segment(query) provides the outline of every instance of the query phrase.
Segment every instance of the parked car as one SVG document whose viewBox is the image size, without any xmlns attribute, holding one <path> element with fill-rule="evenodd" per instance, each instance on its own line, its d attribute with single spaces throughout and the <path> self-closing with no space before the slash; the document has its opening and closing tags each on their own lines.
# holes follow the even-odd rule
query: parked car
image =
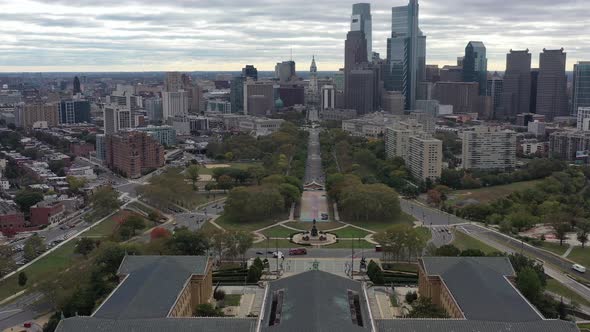
<svg viewBox="0 0 590 332">
<path fill-rule="evenodd" d="M 586 271 L 586 267 L 583 266 L 579 264 L 574 264 L 573 266 L 572 264 L 572 269 L 576 271 L 581 273 L 585 273 Z"/>
<path fill-rule="evenodd" d="M 305 255 L 307 254 L 307 250 L 304 248 L 294 248 L 289 250 L 289 255 Z"/>
<path fill-rule="evenodd" d="M 375 251 L 378 252 L 382 252 L 383 250 L 381 245 L 375 245 Z"/>
<path fill-rule="evenodd" d="M 328 220 L 329 216 L 327 213 L 322 213 L 321 216 L 321 220 Z"/>
</svg>

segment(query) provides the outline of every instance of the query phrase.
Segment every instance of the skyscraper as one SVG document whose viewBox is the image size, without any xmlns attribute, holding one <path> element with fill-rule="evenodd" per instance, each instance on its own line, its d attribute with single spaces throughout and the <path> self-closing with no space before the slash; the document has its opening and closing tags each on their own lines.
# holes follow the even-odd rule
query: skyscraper
<svg viewBox="0 0 590 332">
<path fill-rule="evenodd" d="M 503 105 L 503 80 L 497 72 L 495 72 L 490 79 L 487 80 L 486 96 L 490 96 L 492 100 L 493 110 L 493 117 L 496 117 L 496 114 L 501 114 L 503 113 L 502 109 Z"/>
<path fill-rule="evenodd" d="M 413 109 L 415 105 L 416 95 L 416 89 L 418 81 L 425 78 L 425 50 L 426 40 L 419 27 L 419 6 L 417 0 L 410 0 L 408 6 L 392 7 L 392 29 L 391 38 L 388 38 L 387 45 L 387 55 L 389 66 L 389 72 L 385 74 L 385 89 L 391 91 L 401 91 L 404 95 L 406 99 L 406 109 Z"/>
<path fill-rule="evenodd" d="M 496 114 L 496 118 L 513 118 L 520 113 L 528 113 L 530 108 L 531 80 L 531 55 L 528 50 L 516 51 L 512 50 L 507 54 L 506 71 L 503 80 L 502 112 Z"/>
<path fill-rule="evenodd" d="M 167 92 L 177 92 L 182 89 L 183 84 L 182 83 L 182 76 L 180 72 L 166 72 L 166 74 L 164 84 L 164 90 Z"/>
<path fill-rule="evenodd" d="M 319 104 L 319 88 L 317 74 L 317 66 L 315 60 L 315 56 L 312 57 L 312 62 L 310 66 L 310 78 L 309 83 L 307 87 L 306 94 L 306 104 L 311 106 L 315 106 Z"/>
<path fill-rule="evenodd" d="M 346 108 L 355 109 L 360 114 L 365 114 L 373 111 L 374 97 L 374 74 L 372 70 L 368 69 L 369 65 L 367 62 L 366 45 L 366 40 L 363 31 L 349 31 L 345 43 L 345 91 L 344 95 Z"/>
<path fill-rule="evenodd" d="M 294 61 L 290 60 L 291 61 L 284 61 L 276 64 L 275 69 L 275 76 L 279 81 L 280 82 L 288 82 L 292 80 L 296 77 L 296 66 Z"/>
<path fill-rule="evenodd" d="M 463 60 L 463 82 L 479 82 L 479 95 L 485 95 L 487 78 L 487 62 L 485 45 L 479 41 L 470 41 L 465 49 L 465 56 Z"/>
<path fill-rule="evenodd" d="M 62 100 L 59 105 L 59 120 L 60 124 L 90 123 L 90 113 L 91 109 L 90 102 L 86 100 Z"/>
<path fill-rule="evenodd" d="M 351 31 L 347 33 L 347 38 L 345 42 L 345 89 L 346 87 L 346 72 L 349 72 L 360 64 L 367 63 L 366 40 L 363 31 Z"/>
<path fill-rule="evenodd" d="M 573 90 L 573 97 L 572 101 L 573 111 L 572 113 L 574 114 L 578 111 L 580 107 L 590 107 L 590 62 L 584 61 L 574 65 Z"/>
<path fill-rule="evenodd" d="M 73 85 L 73 93 L 74 95 L 82 93 L 80 80 L 79 79 L 76 75 L 74 78 Z"/>
<path fill-rule="evenodd" d="M 370 10 L 370 3 L 356 3 L 358 4 L 353 4 L 353 8 L 351 20 L 351 26 L 350 31 L 363 31 L 366 41 L 366 46 L 367 62 L 371 62 L 372 58 L 372 18 Z"/>
<path fill-rule="evenodd" d="M 231 113 L 239 113 L 243 112 L 244 98 L 244 88 L 245 76 L 237 76 L 232 79 L 230 87 L 230 93 Z"/>
<path fill-rule="evenodd" d="M 256 68 L 252 65 L 246 65 L 242 70 L 242 76 L 246 78 L 251 78 L 256 81 L 257 79 L 258 81 L 258 72 Z"/>
<path fill-rule="evenodd" d="M 556 116 L 564 116 L 568 114 L 567 105 L 568 101 L 567 92 L 567 77 L 565 72 L 566 62 L 566 54 L 563 49 L 551 50 L 544 49 L 540 56 L 540 62 L 539 75 L 537 84 L 537 105 L 536 114 L 545 115 L 548 120 L 552 120 Z"/>
</svg>

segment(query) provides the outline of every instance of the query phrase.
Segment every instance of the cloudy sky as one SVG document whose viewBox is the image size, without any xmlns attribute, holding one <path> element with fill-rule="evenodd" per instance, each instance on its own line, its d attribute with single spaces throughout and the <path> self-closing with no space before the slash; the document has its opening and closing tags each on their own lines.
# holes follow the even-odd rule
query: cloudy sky
<svg viewBox="0 0 590 332">
<path fill-rule="evenodd" d="M 246 63 L 255 65 L 262 70 L 273 69 L 276 62 L 289 59 L 291 51 L 300 71 L 308 69 L 312 54 L 316 55 L 319 70 L 335 70 L 342 66 L 344 41 L 349 25 L 352 1 L 332 0 L 0 0 L 0 71 L 88 71 L 239 70 Z M 490 70 L 504 70 L 505 54 L 511 49 L 531 49 L 534 67 L 538 61 L 538 53 L 544 48 L 566 48 L 569 71 L 577 60 L 590 60 L 590 20 L 588 16 L 588 0 L 421 0 L 420 24 L 427 37 L 427 63 L 432 64 L 453 64 L 469 40 L 482 40 L 487 47 Z M 405 5 L 408 0 L 371 1 L 373 18 L 373 49 L 385 56 L 386 39 L 390 33 L 392 6 Z"/>
</svg>

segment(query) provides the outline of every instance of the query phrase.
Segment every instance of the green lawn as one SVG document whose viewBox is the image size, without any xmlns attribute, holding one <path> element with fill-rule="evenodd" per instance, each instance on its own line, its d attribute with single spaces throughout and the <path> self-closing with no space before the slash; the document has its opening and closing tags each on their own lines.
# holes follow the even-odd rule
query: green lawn
<svg viewBox="0 0 590 332">
<path fill-rule="evenodd" d="M 279 225 L 274 227 L 273 227 L 266 230 L 261 233 L 267 237 L 275 238 L 286 238 L 291 236 L 293 234 L 298 232 L 293 230 L 292 230 Z"/>
<path fill-rule="evenodd" d="M 579 295 L 565 286 L 561 284 L 557 281 L 553 279 L 547 279 L 547 285 L 546 290 L 561 296 L 579 304 L 586 306 L 590 306 L 590 300 L 583 297 Z"/>
<path fill-rule="evenodd" d="M 576 246 L 567 257 L 569 259 L 586 267 L 590 267 L 590 248 L 586 247 L 582 249 L 582 247 L 578 246 Z"/>
<path fill-rule="evenodd" d="M 194 209 L 194 208 L 212 201 L 220 199 L 226 196 L 225 194 L 218 193 L 212 194 L 214 193 L 208 194 L 199 194 L 195 193 L 190 196 L 190 200 L 188 202 L 188 208 Z"/>
<path fill-rule="evenodd" d="M 75 260 L 83 258 L 77 258 L 74 252 L 76 240 L 72 240 L 23 270 L 28 277 L 27 288 L 40 282 L 50 279 L 55 278 L 57 274 L 72 266 Z M 3 299 L 16 293 L 24 289 L 18 285 L 18 274 L 3 281 L 0 287 L 0 299 Z"/>
<path fill-rule="evenodd" d="M 227 230 L 240 230 L 250 232 L 272 225 L 280 221 L 284 220 L 289 217 L 283 215 L 276 219 L 272 220 L 262 220 L 251 222 L 247 222 L 236 220 L 231 220 L 223 215 L 215 220 L 216 223 L 222 227 Z"/>
<path fill-rule="evenodd" d="M 225 164 L 229 165 L 234 168 L 245 170 L 251 167 L 256 166 L 260 166 L 263 164 L 260 162 L 256 162 L 236 163 L 225 163 L 221 162 L 218 164 Z M 210 175 L 214 174 L 213 173 L 213 168 L 200 167 L 199 170 L 199 174 Z"/>
<path fill-rule="evenodd" d="M 98 237 L 108 237 L 112 235 L 114 231 L 118 224 L 115 220 L 113 216 L 103 221 L 86 232 L 82 236 L 95 238 Z"/>
<path fill-rule="evenodd" d="M 360 248 L 367 249 L 374 249 L 375 245 L 364 240 L 359 241 L 355 239 L 356 240 L 345 240 L 341 239 L 336 243 L 328 245 L 322 246 L 322 248 L 339 249 L 352 249 L 353 245 L 355 250 Z"/>
<path fill-rule="evenodd" d="M 129 204 L 126 206 L 134 208 L 140 211 L 142 211 L 148 215 L 152 212 L 155 211 L 142 203 L 141 203 L 137 201 Z"/>
<path fill-rule="evenodd" d="M 225 296 L 224 301 L 224 305 L 227 306 L 239 306 L 242 295 L 240 294 L 229 294 Z"/>
<path fill-rule="evenodd" d="M 472 249 L 481 249 L 484 253 L 488 254 L 493 252 L 497 252 L 498 250 L 488 245 L 483 242 L 472 237 L 462 232 L 458 231 L 454 231 L 454 239 L 452 244 L 461 250 Z"/>
<path fill-rule="evenodd" d="M 199 230 L 202 231 L 207 232 L 211 232 L 219 230 L 218 228 L 213 225 L 213 224 L 208 221 L 204 223 Z"/>
<path fill-rule="evenodd" d="M 560 247 L 559 243 L 548 242 L 544 241 L 541 246 L 537 246 L 540 248 L 547 250 L 556 254 L 560 256 L 564 254 L 567 250 L 569 247 L 568 245 L 564 243 L 564 245 Z"/>
<path fill-rule="evenodd" d="M 416 219 L 408 214 L 402 212 L 399 218 L 394 222 L 373 221 L 369 221 L 349 222 L 351 224 L 377 232 L 382 231 L 394 225 L 399 223 L 412 224 Z"/>
<path fill-rule="evenodd" d="M 486 203 L 508 195 L 516 191 L 533 188 L 543 180 L 533 180 L 531 181 L 527 181 L 519 182 L 503 185 L 481 188 L 478 189 L 462 190 L 455 191 L 450 194 L 451 198 L 449 200 L 450 203 L 455 203 L 455 204 L 467 199 L 473 199 L 478 201 L 481 203 Z"/>
<path fill-rule="evenodd" d="M 340 238 L 363 238 L 370 233 L 350 226 L 348 226 L 348 227 L 334 231 L 329 232 L 339 237 Z"/>
</svg>

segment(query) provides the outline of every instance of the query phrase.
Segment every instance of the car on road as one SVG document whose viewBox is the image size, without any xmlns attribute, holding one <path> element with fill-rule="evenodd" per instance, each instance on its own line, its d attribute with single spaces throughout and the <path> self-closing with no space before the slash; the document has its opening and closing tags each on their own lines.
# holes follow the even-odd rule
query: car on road
<svg viewBox="0 0 590 332">
<path fill-rule="evenodd" d="M 289 255 L 305 255 L 307 254 L 307 250 L 304 248 L 294 248 L 289 250 Z"/>
<path fill-rule="evenodd" d="M 572 267 L 572 269 L 576 271 L 581 273 L 585 273 L 586 271 L 586 267 L 583 266 L 579 264 L 573 264 Z"/>
<path fill-rule="evenodd" d="M 265 254 L 261 251 L 256 251 L 256 255 L 262 255 Z"/>
<path fill-rule="evenodd" d="M 275 252 L 272 253 L 274 259 L 275 258 L 284 258 L 284 256 L 283 252 L 279 251 Z"/>
<path fill-rule="evenodd" d="M 327 213 L 322 213 L 321 216 L 321 220 L 328 220 L 329 216 Z"/>
</svg>

